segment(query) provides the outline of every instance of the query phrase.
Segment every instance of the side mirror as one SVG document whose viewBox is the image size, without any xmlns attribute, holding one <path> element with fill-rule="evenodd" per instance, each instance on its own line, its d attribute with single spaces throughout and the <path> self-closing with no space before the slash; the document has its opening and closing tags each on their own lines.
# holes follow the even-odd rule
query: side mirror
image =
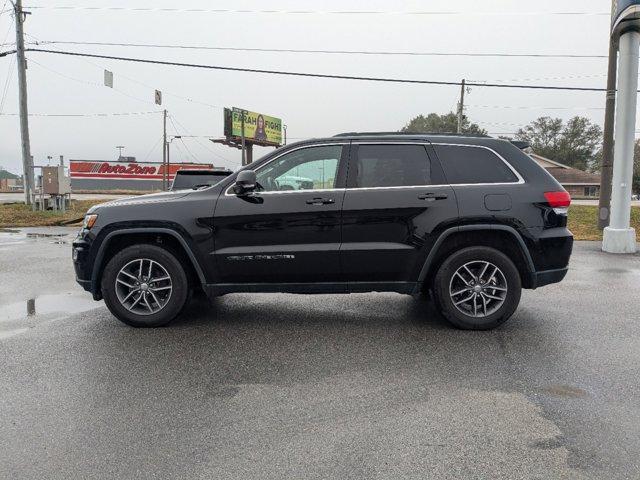
<svg viewBox="0 0 640 480">
<path fill-rule="evenodd" d="M 251 191 L 255 190 L 257 183 L 256 175 L 255 171 L 251 170 L 244 170 L 238 173 L 233 190 L 236 195 L 241 195 Z"/>
</svg>

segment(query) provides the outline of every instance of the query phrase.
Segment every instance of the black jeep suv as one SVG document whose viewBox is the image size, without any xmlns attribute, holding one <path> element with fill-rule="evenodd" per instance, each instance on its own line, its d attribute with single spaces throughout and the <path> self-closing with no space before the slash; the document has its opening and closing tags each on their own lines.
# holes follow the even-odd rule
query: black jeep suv
<svg viewBox="0 0 640 480">
<path fill-rule="evenodd" d="M 343 293 L 385 291 L 413 294 L 430 293 L 439 310 L 455 326 L 468 329 L 490 329 L 506 321 L 518 306 L 522 288 L 532 289 L 564 279 L 574 239 L 567 227 L 568 193 L 543 168 L 510 142 L 486 137 L 373 133 L 341 135 L 297 143 L 280 148 L 210 187 L 162 193 L 114 201 L 91 208 L 72 248 L 77 281 L 98 300 L 102 298 L 115 317 L 132 326 L 151 327 L 167 324 L 181 312 L 194 289 L 202 289 L 210 298 L 234 292 Z M 291 178 L 306 178 L 305 188 L 291 189 Z"/>
</svg>

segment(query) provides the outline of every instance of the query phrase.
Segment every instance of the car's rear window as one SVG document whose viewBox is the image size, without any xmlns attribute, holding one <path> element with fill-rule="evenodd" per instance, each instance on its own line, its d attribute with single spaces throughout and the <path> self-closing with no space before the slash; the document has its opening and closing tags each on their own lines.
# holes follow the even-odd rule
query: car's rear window
<svg viewBox="0 0 640 480">
<path fill-rule="evenodd" d="M 505 162 L 489 149 L 481 147 L 457 145 L 433 145 L 444 170 L 447 181 L 451 184 L 509 183 L 514 183 L 518 181 L 517 177 Z"/>
</svg>

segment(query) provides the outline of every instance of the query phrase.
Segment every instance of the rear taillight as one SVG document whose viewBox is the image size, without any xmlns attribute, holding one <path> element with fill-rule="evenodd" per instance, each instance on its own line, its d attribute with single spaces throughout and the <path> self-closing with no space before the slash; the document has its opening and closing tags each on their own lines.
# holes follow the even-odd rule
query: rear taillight
<svg viewBox="0 0 640 480">
<path fill-rule="evenodd" d="M 571 198 L 569 193 L 565 191 L 557 191 L 553 192 L 545 192 L 544 195 L 550 207 L 553 208 L 556 213 L 561 214 L 566 214 L 571 202 Z"/>
</svg>

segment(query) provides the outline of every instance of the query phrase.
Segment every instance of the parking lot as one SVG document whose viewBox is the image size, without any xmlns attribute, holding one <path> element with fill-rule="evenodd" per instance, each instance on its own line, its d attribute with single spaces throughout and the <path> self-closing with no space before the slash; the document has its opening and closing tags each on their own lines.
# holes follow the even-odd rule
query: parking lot
<svg viewBox="0 0 640 480">
<path fill-rule="evenodd" d="M 196 300 L 177 322 L 163 329 L 134 330 L 113 319 L 102 302 L 96 303 L 74 283 L 70 257 L 71 229 L 25 230 L 0 234 L 0 478 L 449 478 L 640 478 L 640 336 L 637 329 L 640 316 L 640 256 L 613 256 L 601 253 L 597 242 L 577 242 L 569 274 L 563 283 L 524 293 L 520 309 L 506 325 L 492 332 L 468 332 L 451 329 L 424 300 L 393 294 L 295 296 L 279 294 L 231 295 L 208 302 Z"/>
</svg>

